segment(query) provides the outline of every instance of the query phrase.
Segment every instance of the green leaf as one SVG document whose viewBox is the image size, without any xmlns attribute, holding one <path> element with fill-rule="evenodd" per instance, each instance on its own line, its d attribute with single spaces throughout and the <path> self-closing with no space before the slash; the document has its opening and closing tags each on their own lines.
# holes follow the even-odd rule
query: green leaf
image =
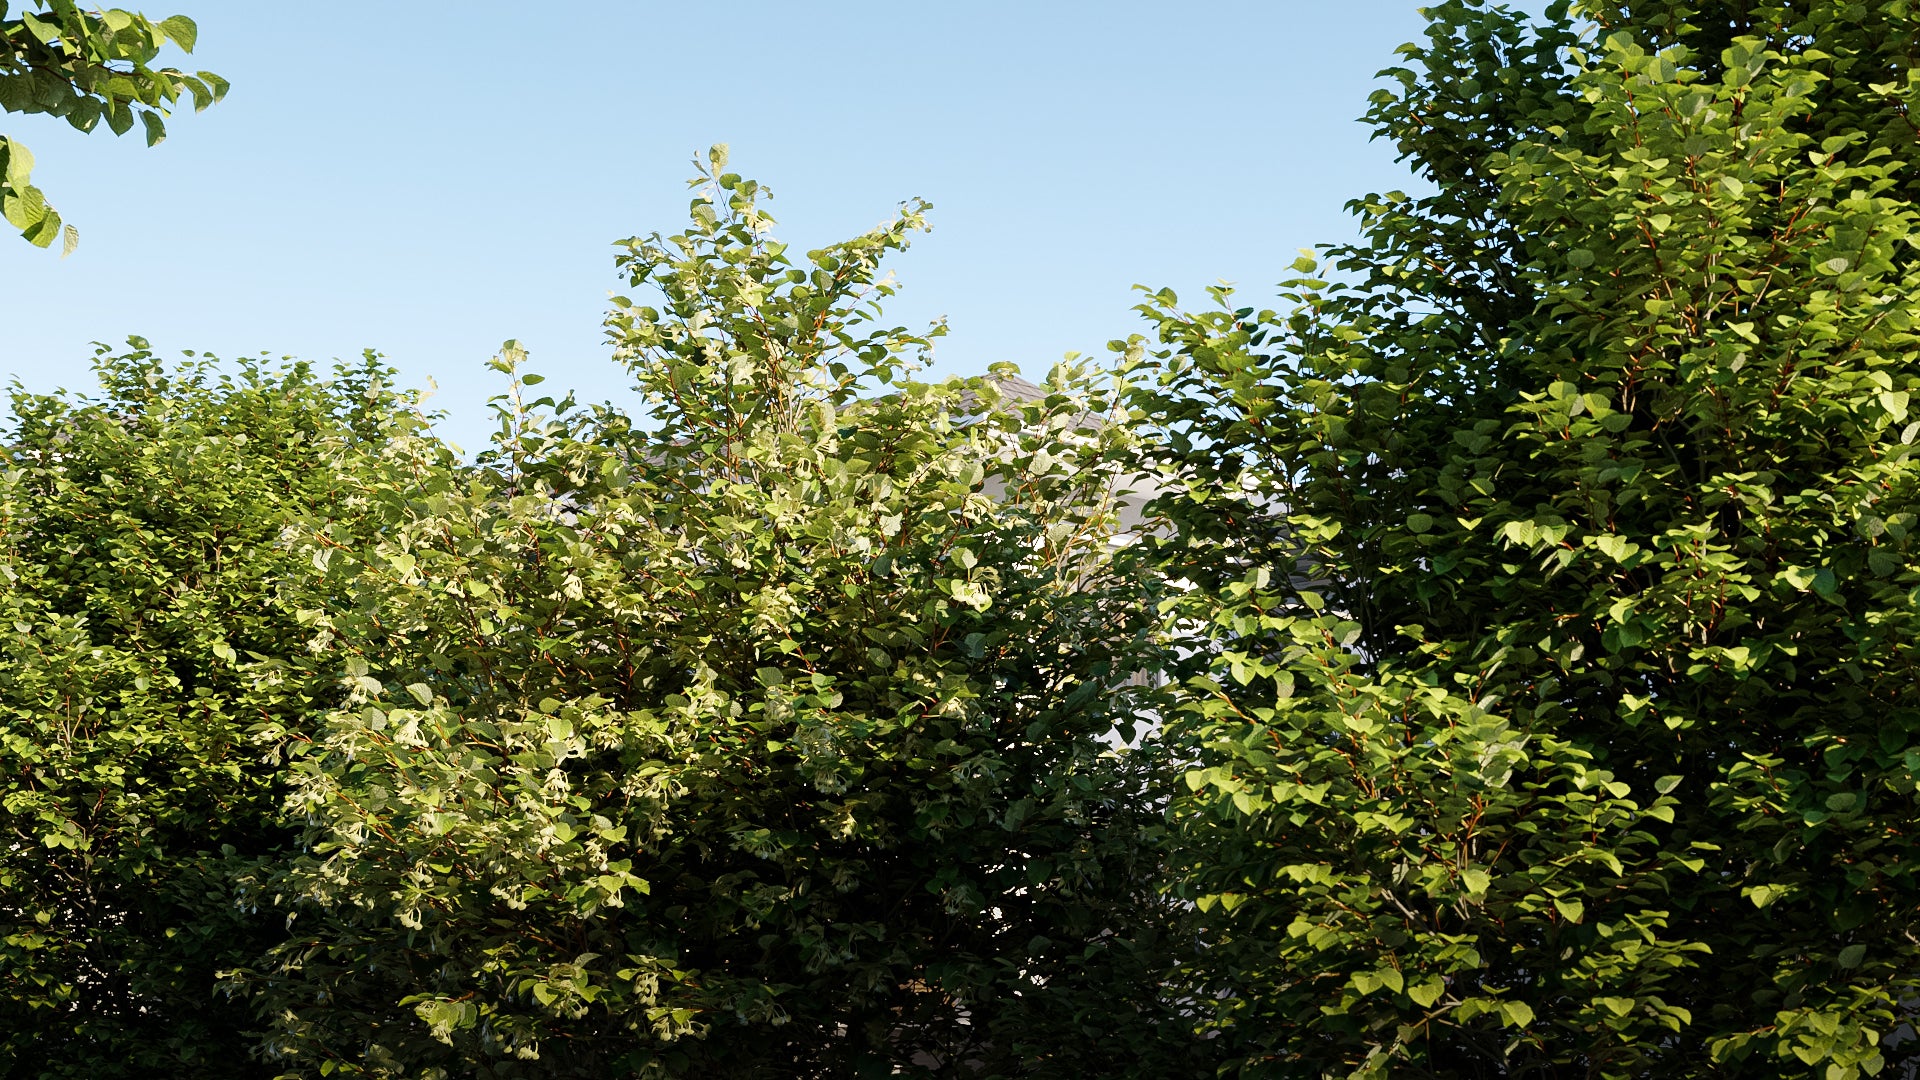
<svg viewBox="0 0 1920 1080">
<path fill-rule="evenodd" d="M 43 216 L 33 225 L 23 230 L 22 235 L 38 247 L 49 247 L 57 236 L 61 235 L 62 225 L 60 217 L 51 207 L 47 207 Z"/>
<path fill-rule="evenodd" d="M 1506 1026 L 1516 1028 L 1525 1028 L 1533 1022 L 1534 1013 L 1529 1004 L 1522 1001 L 1513 1000 L 1500 1002 L 1498 1007 L 1501 1018 Z"/>
<path fill-rule="evenodd" d="M 1875 398 L 1893 422 L 1897 423 L 1907 418 L 1909 407 L 1909 394 L 1904 391 L 1895 392 L 1889 391 L 1880 391 Z"/>
<path fill-rule="evenodd" d="M 184 51 L 190 53 L 194 50 L 197 39 L 197 25 L 188 17 L 181 15 L 173 15 L 162 20 L 157 24 L 164 34 L 173 41 Z"/>
<path fill-rule="evenodd" d="M 1638 549 L 1636 545 L 1619 536 L 1603 534 L 1594 538 L 1594 546 L 1609 557 L 1617 561 L 1624 562 Z"/>
<path fill-rule="evenodd" d="M 202 111 L 213 103 L 214 99 L 211 88 L 202 80 L 191 76 L 182 76 L 178 83 L 187 90 L 193 99 L 193 107 L 196 112 Z"/>
<path fill-rule="evenodd" d="M 61 38 L 61 31 L 58 23 L 31 12 L 22 12 L 20 18 L 23 25 L 34 38 L 46 45 L 55 45 Z"/>
<path fill-rule="evenodd" d="M 1505 523 L 1502 528 L 1503 535 L 1511 542 L 1517 545 L 1531 547 L 1538 539 L 1538 528 L 1531 521 L 1516 520 Z"/>
<path fill-rule="evenodd" d="M 28 148 L 19 141 L 0 135 L 0 151 L 4 151 L 6 163 L 4 176 L 8 184 L 18 190 L 28 187 L 34 163 L 34 156 Z"/>
<path fill-rule="evenodd" d="M 1409 998 L 1421 1008 L 1429 1008 L 1435 1004 L 1445 991 L 1445 982 L 1440 976 L 1431 976 L 1408 986 L 1406 992 Z"/>
<path fill-rule="evenodd" d="M 38 188 L 26 187 L 0 197 L 0 211 L 8 222 L 23 231 L 31 229 L 43 222 L 50 211 Z M 50 235 L 40 246 L 45 246 L 52 241 Z"/>
<path fill-rule="evenodd" d="M 1852 969 L 1858 967 L 1863 961 L 1867 952 L 1867 945 L 1863 943 L 1856 943 L 1843 948 L 1839 953 L 1837 959 L 1838 966 L 1844 969 Z"/>
</svg>

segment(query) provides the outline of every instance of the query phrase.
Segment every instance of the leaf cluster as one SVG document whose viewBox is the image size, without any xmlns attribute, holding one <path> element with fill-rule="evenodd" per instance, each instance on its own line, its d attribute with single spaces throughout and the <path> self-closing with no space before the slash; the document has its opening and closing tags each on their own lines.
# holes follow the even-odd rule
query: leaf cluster
<svg viewBox="0 0 1920 1080">
<path fill-rule="evenodd" d="M 230 84 L 210 71 L 191 73 L 153 65 L 168 42 L 191 54 L 197 39 L 197 25 L 180 14 L 157 21 L 123 9 L 87 10 L 67 0 L 44 0 L 16 13 L 0 2 L 0 111 L 59 117 L 81 132 L 90 132 L 103 122 L 116 135 L 126 134 L 138 120 L 150 147 L 166 137 L 165 118 L 183 96 L 189 97 L 196 112 L 224 98 Z M 43 193 L 30 182 L 34 156 L 16 140 L 0 134 L 0 214 L 36 246 L 47 247 L 60 235 L 69 254 L 77 243 L 77 234 L 47 203 Z"/>
</svg>

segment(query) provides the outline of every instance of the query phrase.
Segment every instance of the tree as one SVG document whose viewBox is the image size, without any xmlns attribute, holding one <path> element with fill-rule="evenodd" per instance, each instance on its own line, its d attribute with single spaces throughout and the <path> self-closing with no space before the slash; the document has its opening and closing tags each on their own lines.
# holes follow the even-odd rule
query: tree
<svg viewBox="0 0 1920 1080">
<path fill-rule="evenodd" d="M 333 684 L 302 679 L 309 632 L 279 594 L 294 566 L 282 531 L 342 516 L 354 453 L 415 423 L 410 399 L 383 388 L 387 373 L 372 361 L 328 384 L 301 364 L 278 371 L 253 361 L 221 376 L 206 358 L 168 370 L 136 339 L 131 350 L 98 358 L 99 398 L 13 393 L 0 471 L 0 816 L 0 1078 L 256 1077 L 246 1006 L 219 992 L 218 971 L 246 962 L 284 932 L 276 919 L 251 918 L 234 904 L 230 878 L 281 851 L 296 835 L 281 810 L 286 780 L 254 740 L 263 719 L 299 732 L 307 716 L 332 703 Z"/>
<path fill-rule="evenodd" d="M 1119 752 L 1101 737 L 1134 716 L 1132 676 L 1154 664 L 1150 585 L 1117 568 L 1111 543 L 1124 425 L 1094 422 L 1118 400 L 1072 367 L 1058 368 L 1038 401 L 1004 404 L 993 380 L 918 381 L 911 376 L 932 337 L 878 323 L 882 259 L 924 225 L 918 203 L 876 230 L 793 261 L 772 237 L 761 187 L 730 172 L 716 147 L 683 234 L 627 241 L 619 264 L 660 306 L 616 299 L 608 335 L 650 406 L 645 418 L 522 393 L 538 383 L 511 342 L 495 366 L 515 379 L 493 448 L 471 469 L 426 438 L 398 439 L 360 483 L 373 543 L 359 546 L 324 530 L 306 539 L 317 577 L 301 606 L 347 696 L 311 740 L 291 732 L 295 812 L 309 820 L 308 851 L 252 887 L 292 916 L 292 936 L 237 982 L 258 1000 L 274 1058 L 299 1076 L 973 1075 L 1177 1074 L 1189 1041 L 1156 986 L 1169 913 L 1154 895 L 1150 755 Z"/>
<path fill-rule="evenodd" d="M 223 98 L 230 84 L 206 70 L 196 74 L 151 66 L 168 41 L 191 54 L 198 36 L 194 21 L 178 14 L 157 22 L 125 10 L 86 11 L 69 0 L 38 0 L 15 18 L 8 18 L 7 4 L 0 2 L 0 109 L 17 113 L 42 113 L 63 119 L 81 132 L 91 132 L 103 121 L 115 135 L 126 134 L 138 118 L 150 147 L 165 138 L 164 119 L 183 94 L 191 97 L 196 112 Z M 62 220 L 31 181 L 34 156 L 19 141 L 0 134 L 0 215 L 33 244 L 46 248 L 59 235 L 68 254 L 78 242 L 77 230 Z"/>
<path fill-rule="evenodd" d="M 1537 22 L 1506 8 L 1456 0 L 1430 8 L 1431 29 L 1369 113 L 1433 192 L 1357 200 L 1366 239 L 1299 262 L 1281 313 L 1232 306 L 1190 314 L 1167 292 L 1149 297 L 1161 385 L 1141 401 L 1167 429 L 1163 463 L 1186 481 L 1163 558 L 1196 586 L 1181 610 L 1203 663 L 1172 726 L 1198 760 L 1174 809 L 1186 846 L 1178 887 L 1197 904 L 1207 941 L 1192 967 L 1196 994 L 1220 1000 L 1212 1024 L 1250 1074 L 1386 1076 L 1860 1076 L 1913 1060 L 1915 1044 L 1886 1038 L 1909 1015 L 1920 967 L 1914 797 L 1920 742 L 1915 686 L 1915 340 L 1914 13 L 1908 4 L 1557 3 Z"/>
</svg>

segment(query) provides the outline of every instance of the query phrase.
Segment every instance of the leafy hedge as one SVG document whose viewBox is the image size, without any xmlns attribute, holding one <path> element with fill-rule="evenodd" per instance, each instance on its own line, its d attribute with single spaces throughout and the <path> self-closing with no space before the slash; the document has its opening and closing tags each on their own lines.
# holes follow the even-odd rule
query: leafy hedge
<svg viewBox="0 0 1920 1080">
<path fill-rule="evenodd" d="M 103 353 L 98 397 L 16 395 L 0 475 L 0 810 L 0 1076 L 1501 1076 L 1897 1076 L 1915 1067 L 1916 888 L 1916 416 L 1915 16 L 1907 4 L 1555 4 L 1542 16 L 1447 0 L 1368 113 L 1419 174 L 1423 192 L 1357 199 L 1363 240 L 1299 260 L 1277 311 L 1146 295 L 1150 334 L 1117 343 L 1112 364 L 1062 363 L 1032 395 L 1003 379 L 923 380 L 933 336 L 880 322 L 885 260 L 924 226 L 919 203 L 867 235 L 798 257 L 773 239 L 763 190 L 709 159 L 683 232 L 625 243 L 608 340 L 647 406 L 635 414 L 541 393 L 509 342 L 496 438 L 474 461 L 454 453 L 375 359 L 335 373 Z"/>
</svg>

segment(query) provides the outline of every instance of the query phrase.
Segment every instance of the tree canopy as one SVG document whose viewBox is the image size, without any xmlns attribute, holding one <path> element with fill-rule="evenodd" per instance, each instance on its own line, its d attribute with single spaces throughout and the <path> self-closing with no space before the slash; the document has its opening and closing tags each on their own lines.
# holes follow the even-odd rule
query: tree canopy
<svg viewBox="0 0 1920 1080">
<path fill-rule="evenodd" d="M 1906 6 L 1697 4 L 1555 5 L 1538 24 L 1509 9 L 1448 2 L 1370 115 L 1434 192 L 1360 199 L 1365 240 L 1298 263 L 1287 310 L 1185 313 L 1167 293 L 1150 296 L 1161 385 L 1144 403 L 1168 428 L 1161 456 L 1188 481 L 1171 553 L 1201 587 L 1185 599 L 1209 668 L 1190 683 L 1176 736 L 1205 755 L 1177 806 L 1181 893 L 1221 915 L 1203 959 L 1223 1036 L 1280 1074 L 1431 1075 L 1868 1075 L 1913 1052 L 1887 1037 L 1909 1018 L 1916 969 L 1914 607 L 1915 272 L 1908 67 L 1917 24 Z"/>
</svg>

